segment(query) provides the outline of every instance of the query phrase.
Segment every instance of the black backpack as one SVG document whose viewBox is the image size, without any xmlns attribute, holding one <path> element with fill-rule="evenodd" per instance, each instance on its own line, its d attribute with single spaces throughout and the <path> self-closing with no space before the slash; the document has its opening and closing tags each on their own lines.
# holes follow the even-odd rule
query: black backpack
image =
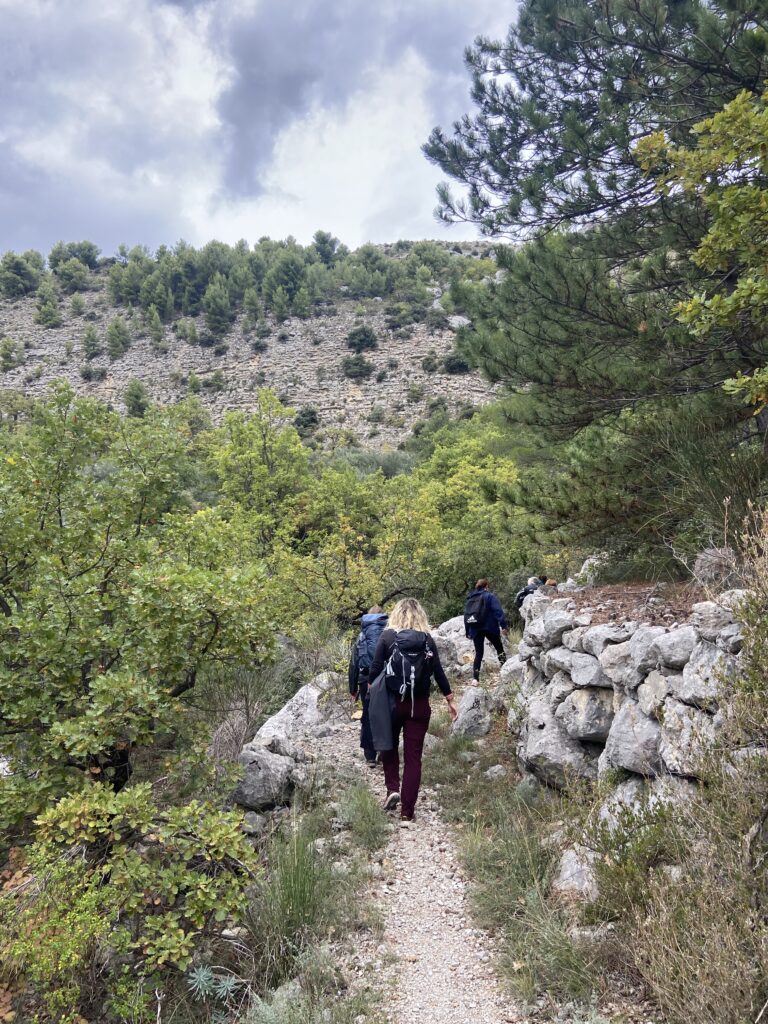
<svg viewBox="0 0 768 1024">
<path fill-rule="evenodd" d="M 428 634 L 414 630 L 402 630 L 395 634 L 393 647 L 385 668 L 385 678 L 387 689 L 405 699 L 409 692 L 412 702 L 412 711 L 417 688 L 422 691 L 429 688 L 429 680 L 432 674 L 432 666 L 433 652 L 428 641 Z"/>
<path fill-rule="evenodd" d="M 464 612 L 464 618 L 465 632 L 468 635 L 469 626 L 480 626 L 484 620 L 485 607 L 487 592 L 483 590 L 474 593 L 469 596 L 466 602 Z"/>
</svg>

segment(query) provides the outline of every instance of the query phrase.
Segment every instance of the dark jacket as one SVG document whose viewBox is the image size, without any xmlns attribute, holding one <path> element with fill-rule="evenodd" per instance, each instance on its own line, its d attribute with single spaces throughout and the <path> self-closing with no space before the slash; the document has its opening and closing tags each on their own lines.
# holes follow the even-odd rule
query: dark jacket
<svg viewBox="0 0 768 1024">
<path fill-rule="evenodd" d="M 518 592 L 515 598 L 515 608 L 519 611 L 525 598 L 537 590 L 544 585 L 543 581 L 538 580 L 535 584 L 529 584 Z"/>
<path fill-rule="evenodd" d="M 442 694 L 447 697 L 452 692 L 451 687 L 440 661 L 438 650 L 433 637 L 429 634 L 407 630 L 401 632 L 400 636 L 417 636 L 423 645 L 425 637 L 427 647 L 432 653 L 432 657 L 428 663 L 428 670 L 425 677 L 418 682 L 415 688 L 415 697 L 429 696 L 431 678 L 434 678 Z M 370 676 L 372 682 L 383 669 L 394 648 L 395 640 L 398 635 L 394 629 L 387 628 L 382 633 L 378 642 L 371 667 Z"/>
<path fill-rule="evenodd" d="M 467 625 L 467 635 L 471 640 L 481 632 L 489 634 L 499 634 L 501 630 L 507 628 L 507 621 L 502 607 L 496 595 L 487 590 L 472 590 L 468 596 L 467 600 L 478 594 L 483 593 L 485 597 L 482 621 L 476 624 Z"/>
<path fill-rule="evenodd" d="M 353 646 L 348 672 L 349 691 L 352 696 L 356 696 L 362 684 L 366 685 L 370 677 L 369 669 L 359 665 L 358 643 L 363 636 L 370 641 L 369 646 L 375 647 L 382 632 L 386 627 L 389 617 L 383 613 L 365 613 L 361 619 L 361 630 Z"/>
</svg>

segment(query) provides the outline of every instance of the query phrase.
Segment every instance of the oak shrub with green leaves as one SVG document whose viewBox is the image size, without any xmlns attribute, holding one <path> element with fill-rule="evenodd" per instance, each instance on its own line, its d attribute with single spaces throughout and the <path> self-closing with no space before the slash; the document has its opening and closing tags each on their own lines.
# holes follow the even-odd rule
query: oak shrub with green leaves
<svg viewBox="0 0 768 1024">
<path fill-rule="evenodd" d="M 258 562 L 233 557 L 249 540 L 238 535 L 237 528 L 209 509 L 191 515 L 185 490 L 190 475 L 193 438 L 181 412 L 153 412 L 143 419 L 124 419 L 101 404 L 76 397 L 62 386 L 48 403 L 39 405 L 28 422 L 3 434 L 0 479 L 0 734 L 11 773 L 0 780 L 0 818 L 6 826 L 42 811 L 52 799 L 108 777 L 117 790 L 128 780 L 130 749 L 150 743 L 160 729 L 171 729 L 182 712 L 181 695 L 194 686 L 200 668 L 217 663 L 258 663 L 271 655 L 272 629 L 260 597 L 265 582 Z"/>
</svg>

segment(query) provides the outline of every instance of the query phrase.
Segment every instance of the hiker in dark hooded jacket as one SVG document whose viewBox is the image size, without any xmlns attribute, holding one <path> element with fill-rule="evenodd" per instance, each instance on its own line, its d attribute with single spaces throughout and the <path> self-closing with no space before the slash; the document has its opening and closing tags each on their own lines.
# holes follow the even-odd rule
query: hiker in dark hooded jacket
<svg viewBox="0 0 768 1024">
<path fill-rule="evenodd" d="M 496 651 L 501 665 L 505 664 L 506 658 L 500 633 L 508 634 L 508 624 L 501 604 L 496 596 L 489 589 L 488 579 L 480 578 L 467 598 L 464 615 L 466 636 L 474 642 L 475 656 L 473 664 L 473 679 L 479 681 L 486 639 L 490 642 Z"/>
<path fill-rule="evenodd" d="M 412 821 L 421 779 L 423 746 L 431 715 L 429 696 L 433 676 L 446 701 L 452 721 L 457 717 L 453 694 L 441 662 L 425 611 L 415 598 L 406 598 L 397 603 L 390 616 L 389 626 L 380 636 L 371 667 L 370 676 L 372 683 L 388 664 L 393 668 L 394 675 L 388 678 L 387 685 L 391 692 L 392 748 L 381 753 L 386 789 L 385 808 L 389 810 L 401 805 L 401 820 Z M 402 730 L 403 736 L 404 761 L 401 788 L 400 779 L 399 737 Z M 413 679 L 404 668 L 403 653 L 414 670 Z"/>
<path fill-rule="evenodd" d="M 379 605 L 373 605 L 361 619 L 361 630 L 353 647 L 348 672 L 349 692 L 354 699 L 362 701 L 362 713 L 360 743 L 367 764 L 373 768 L 377 762 L 377 753 L 373 746 L 373 741 L 370 730 L 368 700 L 368 688 L 370 680 L 370 668 L 380 635 L 387 625 L 388 618 Z"/>
</svg>

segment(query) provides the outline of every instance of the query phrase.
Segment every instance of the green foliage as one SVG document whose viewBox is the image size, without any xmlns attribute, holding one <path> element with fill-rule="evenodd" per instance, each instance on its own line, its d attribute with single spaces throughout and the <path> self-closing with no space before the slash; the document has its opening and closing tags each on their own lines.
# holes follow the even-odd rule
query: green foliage
<svg viewBox="0 0 768 1024">
<path fill-rule="evenodd" d="M 220 338 L 229 330 L 233 317 L 229 293 L 225 277 L 218 272 L 212 279 L 205 292 L 202 303 L 208 329 L 214 338 Z"/>
<path fill-rule="evenodd" d="M 70 309 L 73 316 L 80 317 L 85 313 L 85 304 L 84 300 L 80 294 L 76 293 L 72 297 L 70 304 Z"/>
<path fill-rule="evenodd" d="M 243 882 L 259 878 L 258 860 L 239 827 L 239 816 L 195 801 L 165 810 L 158 806 L 147 783 L 116 794 L 99 785 L 63 800 L 39 817 L 36 841 L 29 851 L 29 866 L 35 880 L 0 900 L 3 960 L 33 983 L 51 1019 L 71 1022 L 104 984 L 108 998 L 111 983 L 119 982 L 118 963 L 132 963 L 135 983 L 156 984 L 163 973 L 189 967 L 196 950 L 229 923 L 241 922 L 248 911 Z M 113 959 L 101 981 L 92 969 L 99 944 L 107 940 L 118 959 Z"/>
<path fill-rule="evenodd" d="M 178 338 L 185 341 L 191 345 L 197 345 L 199 341 L 196 326 L 194 321 L 188 318 L 177 321 L 173 328 Z"/>
<path fill-rule="evenodd" d="M 150 407 L 150 399 L 145 385 L 140 381 L 134 378 L 129 381 L 125 391 L 124 398 L 127 414 L 132 417 L 142 418 Z"/>
<path fill-rule="evenodd" d="M 4 337 L 0 342 L 0 372 L 5 372 L 10 370 L 23 363 L 24 359 L 24 347 L 9 337 Z"/>
<path fill-rule="evenodd" d="M 99 338 L 95 327 L 89 323 L 84 332 L 82 338 L 82 354 L 85 359 L 89 361 L 100 355 L 103 351 L 103 347 Z"/>
<path fill-rule="evenodd" d="M 359 784 L 346 789 L 341 799 L 340 817 L 346 822 L 355 841 L 368 850 L 375 850 L 383 845 L 388 835 L 388 822 L 386 813 L 367 785 Z"/>
<path fill-rule="evenodd" d="M 13 773 L 0 779 L 0 818 L 5 826 L 34 813 L 58 795 L 86 787 L 91 779 L 111 778 L 118 787 L 127 781 L 131 748 L 155 743 L 164 729 L 174 728 L 183 710 L 178 697 L 195 685 L 198 671 L 207 664 L 253 662 L 269 655 L 272 634 L 259 599 L 262 579 L 259 564 L 236 554 L 251 547 L 250 538 L 212 512 L 180 513 L 192 442 L 182 408 L 166 412 L 152 409 L 144 418 L 123 420 L 98 402 L 77 399 L 61 386 L 49 402 L 36 408 L 34 418 L 4 437 L 4 457 L 0 463 L 0 527 L 4 538 L 2 583 L 0 587 L 0 736 Z"/>
<path fill-rule="evenodd" d="M 496 250 L 501 273 L 475 284 L 453 282 L 451 295 L 473 321 L 459 342 L 460 353 L 513 393 L 504 410 L 528 467 L 506 500 L 528 516 L 532 541 L 590 546 L 643 547 L 661 561 L 669 547 L 698 550 L 728 529 L 723 513 L 713 518 L 711 495 L 722 492 L 734 451 L 750 482 L 733 493 L 735 504 L 764 489 L 766 466 L 762 441 L 746 413 L 718 393 L 723 380 L 762 369 L 768 356 L 762 331 L 695 329 L 702 303 L 739 302 L 735 272 L 760 232 L 754 187 L 760 176 L 757 82 L 765 44 L 760 20 L 737 6 L 716 7 L 689 0 L 670 11 L 667 4 L 611 9 L 592 1 L 576 6 L 563 0 L 543 5 L 525 2 L 504 44 L 480 39 L 468 54 L 476 113 L 457 122 L 451 136 L 436 128 L 426 148 L 427 155 L 470 191 L 466 200 L 455 199 L 444 186 L 439 193 L 445 219 L 469 218 L 489 233 L 526 233 L 527 244 Z M 669 437 L 685 437 L 685 452 L 700 438 L 715 456 L 691 478 Z M 698 130 L 703 143 L 687 157 L 691 125 L 710 117 Z M 641 163 L 668 182 L 660 193 Z M 705 75 L 708 87 L 699 90 L 693 66 Z M 684 322 L 675 321 L 682 299 Z M 717 115 L 728 100 L 736 105 Z"/>
<path fill-rule="evenodd" d="M 9 250 L 0 259 L 0 294 L 7 298 L 13 299 L 22 297 L 36 292 L 42 279 L 44 267 L 42 257 L 36 251 L 30 251 L 20 255 Z"/>
<path fill-rule="evenodd" d="M 131 334 L 128 325 L 122 316 L 116 316 L 109 323 L 106 334 L 107 351 L 111 360 L 116 360 L 122 356 L 130 347 L 131 343 Z"/>
<path fill-rule="evenodd" d="M 353 380 L 366 380 L 372 375 L 375 369 L 375 365 L 371 363 L 361 354 L 358 354 L 344 357 L 341 366 L 343 375 Z"/>
<path fill-rule="evenodd" d="M 58 264 L 54 272 L 64 293 L 69 294 L 84 290 L 88 286 L 89 274 L 88 267 L 77 258 L 73 257 Z"/>
<path fill-rule="evenodd" d="M 303 406 L 298 412 L 294 418 L 294 425 L 300 437 L 305 438 L 310 436 L 318 429 L 320 422 L 319 414 L 313 406 Z"/>
<path fill-rule="evenodd" d="M 46 276 L 42 280 L 37 292 L 37 301 L 34 322 L 46 328 L 55 328 L 61 326 L 63 322 L 59 304 L 59 296 L 55 285 L 50 277 Z"/>
<path fill-rule="evenodd" d="M 366 325 L 361 325 L 352 329 L 347 336 L 347 347 L 355 352 L 359 354 L 365 351 L 378 349 L 378 343 L 376 335 L 372 328 Z"/>
<path fill-rule="evenodd" d="M 93 270 L 97 267 L 100 250 L 94 243 L 87 241 L 65 243 L 57 242 L 50 251 L 48 258 L 48 264 L 51 271 L 58 273 L 63 265 L 70 260 L 75 259 L 89 270 Z"/>
<path fill-rule="evenodd" d="M 151 305 L 146 318 L 146 323 L 151 341 L 152 349 L 157 352 L 163 353 L 168 351 L 168 346 L 165 340 L 165 333 L 162 321 L 156 306 Z"/>
</svg>

